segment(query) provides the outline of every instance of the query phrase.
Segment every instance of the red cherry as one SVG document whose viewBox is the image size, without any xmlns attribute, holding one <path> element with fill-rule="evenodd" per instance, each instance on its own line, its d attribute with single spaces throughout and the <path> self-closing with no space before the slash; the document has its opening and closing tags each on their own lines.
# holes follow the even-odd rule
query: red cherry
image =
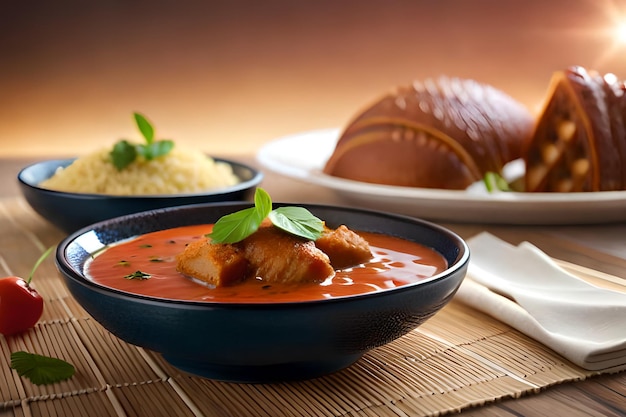
<svg viewBox="0 0 626 417">
<path fill-rule="evenodd" d="M 44 301 L 37 291 L 30 286 L 26 281 L 18 277 L 8 277 L 0 279 L 0 333 L 6 335 L 10 335 L 22 332 L 34 326 L 38 321 L 43 313 Z"/>
</svg>

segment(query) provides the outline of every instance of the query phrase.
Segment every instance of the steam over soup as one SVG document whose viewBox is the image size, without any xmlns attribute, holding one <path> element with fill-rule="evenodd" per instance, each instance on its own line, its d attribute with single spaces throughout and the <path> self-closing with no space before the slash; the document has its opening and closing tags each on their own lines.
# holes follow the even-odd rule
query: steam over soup
<svg viewBox="0 0 626 417">
<path fill-rule="evenodd" d="M 205 302 L 242 303 L 273 303 L 318 300 L 379 291 L 404 285 L 428 278 L 441 272 L 447 268 L 447 263 L 441 254 L 418 243 L 382 234 L 358 231 L 359 235 L 369 242 L 373 258 L 362 264 L 335 271 L 334 275 L 320 282 L 291 283 L 287 282 L 268 282 L 259 277 L 244 280 L 235 285 L 211 287 L 176 271 L 176 257 L 183 252 L 188 244 L 203 239 L 211 232 L 213 224 L 180 227 L 149 233 L 114 245 L 98 253 L 86 267 L 86 275 L 98 284 L 130 293 L 158 298 Z"/>
</svg>

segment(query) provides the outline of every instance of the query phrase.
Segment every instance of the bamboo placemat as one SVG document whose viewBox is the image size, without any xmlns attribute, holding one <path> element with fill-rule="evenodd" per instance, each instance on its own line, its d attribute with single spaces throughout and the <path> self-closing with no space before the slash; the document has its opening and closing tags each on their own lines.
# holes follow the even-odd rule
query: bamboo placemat
<svg viewBox="0 0 626 417">
<path fill-rule="evenodd" d="M 436 416 L 495 401 L 533 393 L 551 385 L 584 379 L 594 374 L 570 363 L 540 344 L 509 327 L 454 300 L 421 327 L 396 341 L 368 353 L 351 367 L 335 374 L 307 381 L 276 384 L 239 384 L 223 383 L 185 375 L 169 365 L 157 354 L 125 343 L 108 333 L 76 303 L 66 289 L 52 259 L 48 258 L 40 267 L 32 284 L 45 298 L 44 315 L 36 327 L 22 335 L 0 338 L 0 415 L 5 416 L 266 416 Z M 32 211 L 22 199 L 0 199 L 0 274 L 26 277 L 44 249 L 60 242 L 64 235 Z M 72 363 L 78 371 L 70 380 L 45 386 L 35 386 L 10 369 L 10 352 L 22 350 L 61 358 Z"/>
</svg>

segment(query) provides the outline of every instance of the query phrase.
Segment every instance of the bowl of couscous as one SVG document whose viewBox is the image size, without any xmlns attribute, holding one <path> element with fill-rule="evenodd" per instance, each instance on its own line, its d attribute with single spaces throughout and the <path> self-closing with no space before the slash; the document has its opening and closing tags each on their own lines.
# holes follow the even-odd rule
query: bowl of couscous
<svg viewBox="0 0 626 417">
<path fill-rule="evenodd" d="M 257 169 L 235 161 L 211 157 L 197 152 L 176 149 L 166 156 L 149 161 L 138 161 L 124 170 L 117 170 L 108 162 L 106 152 L 97 152 L 78 158 L 48 160 L 35 163 L 22 169 L 17 176 L 20 189 L 27 202 L 37 213 L 65 232 L 70 233 L 93 223 L 119 216 L 153 209 L 200 203 L 249 200 L 264 177 Z"/>
<path fill-rule="evenodd" d="M 121 139 L 110 146 L 101 148 L 76 158 L 41 161 L 26 167 L 20 171 L 17 178 L 22 193 L 26 200 L 36 212 L 61 229 L 69 233 L 94 223 L 116 217 L 154 209 L 191 204 L 230 201 L 242 201 L 248 199 L 263 179 L 261 171 L 234 161 L 212 157 L 199 150 L 176 145 L 172 139 L 161 139 L 156 136 L 154 126 L 143 114 L 134 112 L 133 117 L 137 128 L 143 139 L 139 141 Z"/>
</svg>

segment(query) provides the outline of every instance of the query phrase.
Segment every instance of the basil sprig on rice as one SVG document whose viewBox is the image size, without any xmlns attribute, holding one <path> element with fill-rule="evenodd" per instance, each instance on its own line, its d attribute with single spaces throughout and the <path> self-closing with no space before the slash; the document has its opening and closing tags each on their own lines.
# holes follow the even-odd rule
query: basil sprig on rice
<svg viewBox="0 0 626 417">
<path fill-rule="evenodd" d="M 138 128 L 145 140 L 145 144 L 137 144 L 124 139 L 117 142 L 110 153 L 111 161 L 119 172 L 136 160 L 137 156 L 142 156 L 144 159 L 149 161 L 158 157 L 168 154 L 174 146 L 174 141 L 167 139 L 159 140 L 155 140 L 154 128 L 150 122 L 140 113 L 134 112 L 133 115 Z"/>
</svg>

